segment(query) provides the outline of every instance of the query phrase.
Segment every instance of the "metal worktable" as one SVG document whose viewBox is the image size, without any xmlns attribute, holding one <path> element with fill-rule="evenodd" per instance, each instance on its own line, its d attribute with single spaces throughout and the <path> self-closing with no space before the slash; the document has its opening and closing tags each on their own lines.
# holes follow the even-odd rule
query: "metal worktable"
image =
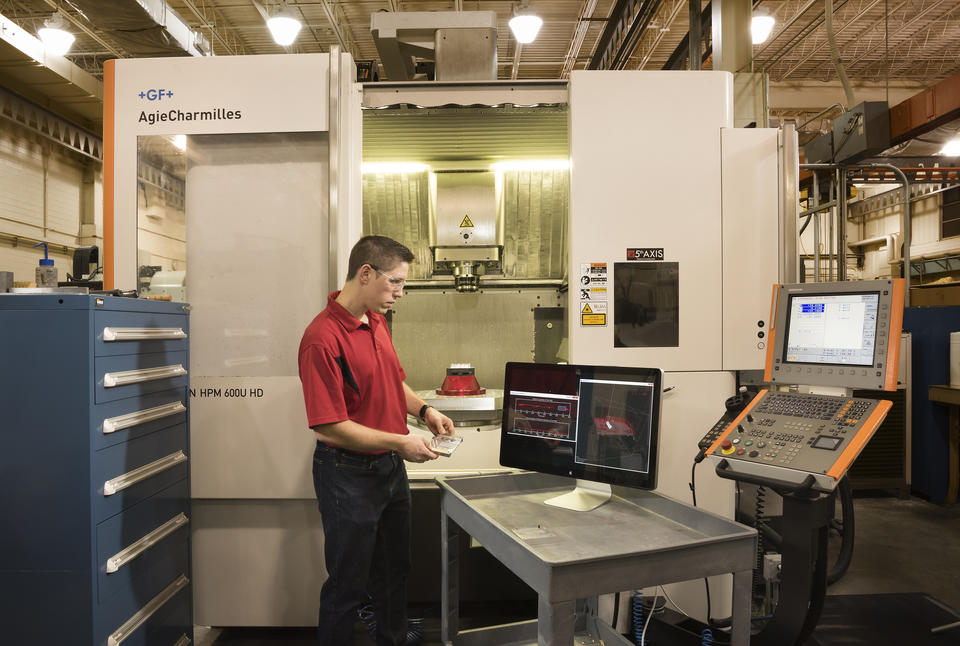
<svg viewBox="0 0 960 646">
<path fill-rule="evenodd" d="M 576 512 L 547 505 L 542 501 L 572 488 L 572 479 L 535 473 L 515 473 L 480 476 L 437 478 L 442 491 L 443 610 L 442 615 L 442 641 L 448 645 L 537 643 L 541 646 L 573 646 L 576 601 L 603 594 L 727 573 L 734 574 L 732 646 L 749 644 L 751 579 L 756 553 L 756 530 L 649 491 L 614 486 L 612 500 L 589 512 Z M 458 589 L 458 534 L 461 529 L 477 540 L 481 545 L 539 594 L 537 621 L 459 632 Z M 608 628 L 600 636 L 609 644 L 618 637 Z M 588 620 L 590 632 L 605 628 L 605 624 Z"/>
</svg>

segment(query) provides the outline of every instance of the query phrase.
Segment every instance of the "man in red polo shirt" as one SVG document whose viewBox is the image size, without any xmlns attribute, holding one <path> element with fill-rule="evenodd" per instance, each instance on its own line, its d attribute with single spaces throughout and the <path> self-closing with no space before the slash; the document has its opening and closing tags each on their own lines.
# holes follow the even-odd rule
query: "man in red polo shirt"
<svg viewBox="0 0 960 646">
<path fill-rule="evenodd" d="M 406 415 L 422 418 L 433 434 L 453 434 L 452 420 L 424 403 L 407 384 L 383 316 L 402 295 L 409 264 L 415 257 L 406 246 L 384 236 L 367 236 L 358 241 L 349 256 L 347 280 L 342 290 L 329 295 L 327 307 L 307 326 L 299 347 L 299 371 L 304 393 L 308 422 L 318 439 L 314 456 L 313 475 L 325 536 L 325 561 L 328 577 L 322 588 L 318 622 L 319 642 L 324 646 L 340 646 L 352 643 L 355 612 L 370 593 L 376 610 L 378 646 L 402 646 L 407 642 L 406 583 L 410 565 L 410 493 L 403 460 L 420 463 L 437 458 L 426 436 L 408 433 Z"/>
</svg>

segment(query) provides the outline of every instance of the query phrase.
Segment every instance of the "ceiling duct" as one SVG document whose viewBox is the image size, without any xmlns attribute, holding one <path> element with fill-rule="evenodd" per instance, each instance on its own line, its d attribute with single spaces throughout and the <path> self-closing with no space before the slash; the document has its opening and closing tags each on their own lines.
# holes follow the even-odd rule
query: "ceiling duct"
<svg viewBox="0 0 960 646">
<path fill-rule="evenodd" d="M 108 34 L 125 50 L 139 57 L 191 55 L 196 56 L 209 55 L 211 51 L 210 43 L 206 37 L 191 28 L 187 22 L 163 0 L 73 0 L 72 5 L 81 11 L 99 32 Z"/>
<path fill-rule="evenodd" d="M 378 12 L 371 15 L 371 32 L 387 76 L 392 81 L 424 80 L 425 75 L 417 71 L 418 61 L 435 61 L 435 81 L 497 80 L 497 17 L 494 11 L 459 11 L 455 12 Z"/>
</svg>

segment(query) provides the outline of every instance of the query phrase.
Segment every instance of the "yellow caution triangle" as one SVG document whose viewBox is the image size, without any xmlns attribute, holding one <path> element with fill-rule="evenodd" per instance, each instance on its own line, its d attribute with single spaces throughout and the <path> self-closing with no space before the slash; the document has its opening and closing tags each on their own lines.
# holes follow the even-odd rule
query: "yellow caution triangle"
<svg viewBox="0 0 960 646">
<path fill-rule="evenodd" d="M 470 227 L 474 227 L 474 225 L 471 220 L 470 221 L 469 215 L 465 215 L 462 221 L 459 226 L 461 228 Z"/>
<path fill-rule="evenodd" d="M 593 312 L 589 305 L 590 304 L 584 304 L 583 309 L 580 311 L 583 313 L 591 313 Z"/>
</svg>

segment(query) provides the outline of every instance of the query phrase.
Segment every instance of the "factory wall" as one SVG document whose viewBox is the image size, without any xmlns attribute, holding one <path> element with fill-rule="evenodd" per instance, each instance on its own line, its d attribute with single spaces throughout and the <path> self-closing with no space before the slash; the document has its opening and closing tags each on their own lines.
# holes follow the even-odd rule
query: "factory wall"
<svg viewBox="0 0 960 646">
<path fill-rule="evenodd" d="M 901 233 L 901 223 L 903 212 L 901 188 L 888 185 L 883 187 L 869 187 L 860 189 L 857 199 L 848 203 L 847 240 L 851 242 Z M 960 253 L 960 237 L 940 239 L 942 196 L 938 185 L 920 185 L 913 188 L 911 227 L 911 259 L 915 261 L 923 257 L 933 257 Z M 882 241 L 865 247 L 862 267 L 857 266 L 856 251 L 847 249 L 848 278 L 865 280 L 900 276 L 900 266 L 896 263 L 891 271 L 889 250 Z M 811 257 L 814 252 L 814 225 L 812 221 L 800 238 L 800 253 Z M 826 217 L 820 217 L 820 253 L 828 254 L 828 222 Z M 806 260 L 806 281 L 814 280 L 814 264 L 812 260 Z M 827 261 L 825 254 L 821 260 L 821 280 L 826 280 Z M 896 258 L 900 259 L 902 249 L 897 251 Z M 922 195 L 920 189 L 930 194 Z"/>
<path fill-rule="evenodd" d="M 45 140 L 15 124 L 0 120 L 0 270 L 13 272 L 15 281 L 32 281 L 42 250 L 30 248 L 35 242 L 46 241 L 51 245 L 50 252 L 59 270 L 60 280 L 66 280 L 66 273 L 72 270 L 72 251 L 64 252 L 64 246 L 71 248 L 92 244 L 102 245 L 102 172 L 100 163 L 73 153 L 61 146 Z M 14 235 L 24 239 L 18 242 L 13 241 Z"/>
<path fill-rule="evenodd" d="M 852 241 L 882 236 L 893 233 L 900 233 L 903 210 L 900 188 L 865 192 L 864 199 L 875 195 L 880 204 L 864 201 L 850 205 L 849 213 L 851 217 L 847 227 L 848 240 Z M 940 239 L 940 228 L 942 193 L 937 192 L 912 201 L 911 259 L 916 260 L 920 258 L 960 252 L 960 237 Z M 862 273 L 864 279 L 890 276 L 889 253 L 883 244 L 867 246 Z"/>
</svg>

